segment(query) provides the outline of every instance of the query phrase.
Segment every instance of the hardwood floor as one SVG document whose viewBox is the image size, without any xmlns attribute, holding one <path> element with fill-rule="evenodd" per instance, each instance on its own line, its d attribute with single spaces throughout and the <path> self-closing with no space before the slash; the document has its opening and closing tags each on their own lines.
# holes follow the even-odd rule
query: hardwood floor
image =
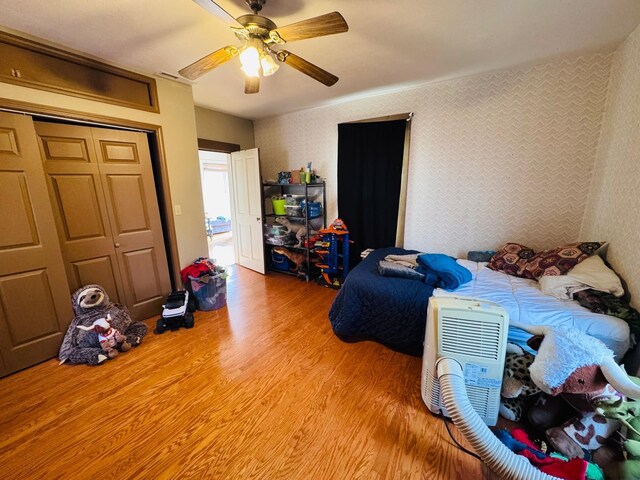
<svg viewBox="0 0 640 480">
<path fill-rule="evenodd" d="M 232 267 L 227 308 L 212 312 L 199 312 L 194 329 L 148 335 L 141 346 L 99 367 L 62 365 L 54 359 L 0 380 L 0 479 L 76 478 L 91 479 L 105 476 L 118 478 L 313 479 L 447 479 L 494 478 L 481 463 L 457 449 L 449 439 L 442 421 L 429 413 L 420 398 L 420 359 L 396 353 L 370 341 L 347 345 L 333 335 L 327 316 L 335 291 L 272 272 L 265 277 L 239 267 Z"/>
</svg>

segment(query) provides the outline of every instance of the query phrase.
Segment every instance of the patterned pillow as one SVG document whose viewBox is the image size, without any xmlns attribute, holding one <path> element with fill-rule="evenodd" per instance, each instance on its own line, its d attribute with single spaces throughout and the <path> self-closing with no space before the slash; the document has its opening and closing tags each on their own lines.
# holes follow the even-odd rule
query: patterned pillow
<svg viewBox="0 0 640 480">
<path fill-rule="evenodd" d="M 521 277 L 532 279 L 537 279 L 544 275 L 564 275 L 579 263 L 593 254 L 605 243 L 603 242 L 586 242 L 582 243 L 575 243 L 545 251 L 537 253 L 528 260 L 522 269 L 518 272 Z"/>
<path fill-rule="evenodd" d="M 498 271 L 514 276 L 522 276 L 520 272 L 525 268 L 529 259 L 535 256 L 534 250 L 530 248 L 517 243 L 506 243 L 497 253 L 493 255 L 487 267 L 493 270 Z"/>
</svg>

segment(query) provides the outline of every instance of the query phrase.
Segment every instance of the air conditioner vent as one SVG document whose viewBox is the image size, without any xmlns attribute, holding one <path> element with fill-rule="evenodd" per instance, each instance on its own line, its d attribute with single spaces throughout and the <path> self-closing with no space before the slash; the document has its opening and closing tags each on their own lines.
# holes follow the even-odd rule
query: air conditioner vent
<svg viewBox="0 0 640 480">
<path fill-rule="evenodd" d="M 500 352 L 501 342 L 501 329 L 500 324 L 493 322 L 489 322 L 478 319 L 469 319 L 446 316 L 441 316 L 441 328 L 440 332 L 441 340 L 441 353 L 457 354 L 483 358 L 497 360 Z"/>
<path fill-rule="evenodd" d="M 489 410 L 490 400 L 489 396 L 490 394 L 490 390 L 486 388 L 470 386 L 468 384 L 466 388 L 469 400 L 471 404 L 474 408 L 477 413 L 481 416 L 487 416 L 488 410 Z"/>
<path fill-rule="evenodd" d="M 430 398 L 431 404 L 434 406 L 440 406 L 440 387 L 438 379 L 437 380 L 428 369 L 426 372 L 426 380 L 424 383 L 425 385 L 423 394 L 423 398 Z M 429 393 L 429 389 L 431 390 Z"/>
</svg>

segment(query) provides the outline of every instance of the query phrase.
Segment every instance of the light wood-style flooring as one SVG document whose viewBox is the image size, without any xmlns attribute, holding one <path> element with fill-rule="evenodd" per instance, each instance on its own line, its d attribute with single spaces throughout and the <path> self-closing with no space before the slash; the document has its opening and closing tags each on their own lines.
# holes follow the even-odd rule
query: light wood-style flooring
<svg viewBox="0 0 640 480">
<path fill-rule="evenodd" d="M 54 359 L 0 380 L 0 479 L 94 479 L 98 478 L 183 479 L 471 479 L 494 478 L 479 462 L 454 447 L 441 420 L 429 414 L 420 397 L 421 359 L 402 355 L 370 341 L 347 345 L 333 335 L 327 316 L 335 291 L 272 272 L 265 277 L 234 265 L 229 283 L 228 307 L 214 312 L 197 313 L 195 328 L 157 335 L 150 333 L 140 347 L 98 367 L 61 365 Z"/>
</svg>

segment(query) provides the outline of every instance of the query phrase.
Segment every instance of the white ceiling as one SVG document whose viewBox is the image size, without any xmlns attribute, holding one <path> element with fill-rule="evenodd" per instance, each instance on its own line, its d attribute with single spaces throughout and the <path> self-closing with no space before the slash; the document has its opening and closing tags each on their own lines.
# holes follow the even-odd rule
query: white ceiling
<svg viewBox="0 0 640 480">
<path fill-rule="evenodd" d="M 275 75 L 263 79 L 260 94 L 248 95 L 243 94 L 243 79 L 237 58 L 201 77 L 193 86 L 195 104 L 254 119 L 324 104 L 347 97 L 537 62 L 572 54 L 609 49 L 621 42 L 640 22 L 640 0 L 272 0 L 268 0 L 262 12 L 280 26 L 333 11 L 340 11 L 350 26 L 347 33 L 287 44 L 288 49 L 340 77 L 340 81 L 332 87 L 327 87 L 284 65 Z M 222 46 L 240 43 L 224 23 L 189 0 L 0 0 L 0 25 L 57 43 L 122 66 L 150 73 L 162 71 L 177 75 L 178 70 Z M 243 0 L 217 0 L 218 4 L 235 16 L 250 13 Z"/>
</svg>

